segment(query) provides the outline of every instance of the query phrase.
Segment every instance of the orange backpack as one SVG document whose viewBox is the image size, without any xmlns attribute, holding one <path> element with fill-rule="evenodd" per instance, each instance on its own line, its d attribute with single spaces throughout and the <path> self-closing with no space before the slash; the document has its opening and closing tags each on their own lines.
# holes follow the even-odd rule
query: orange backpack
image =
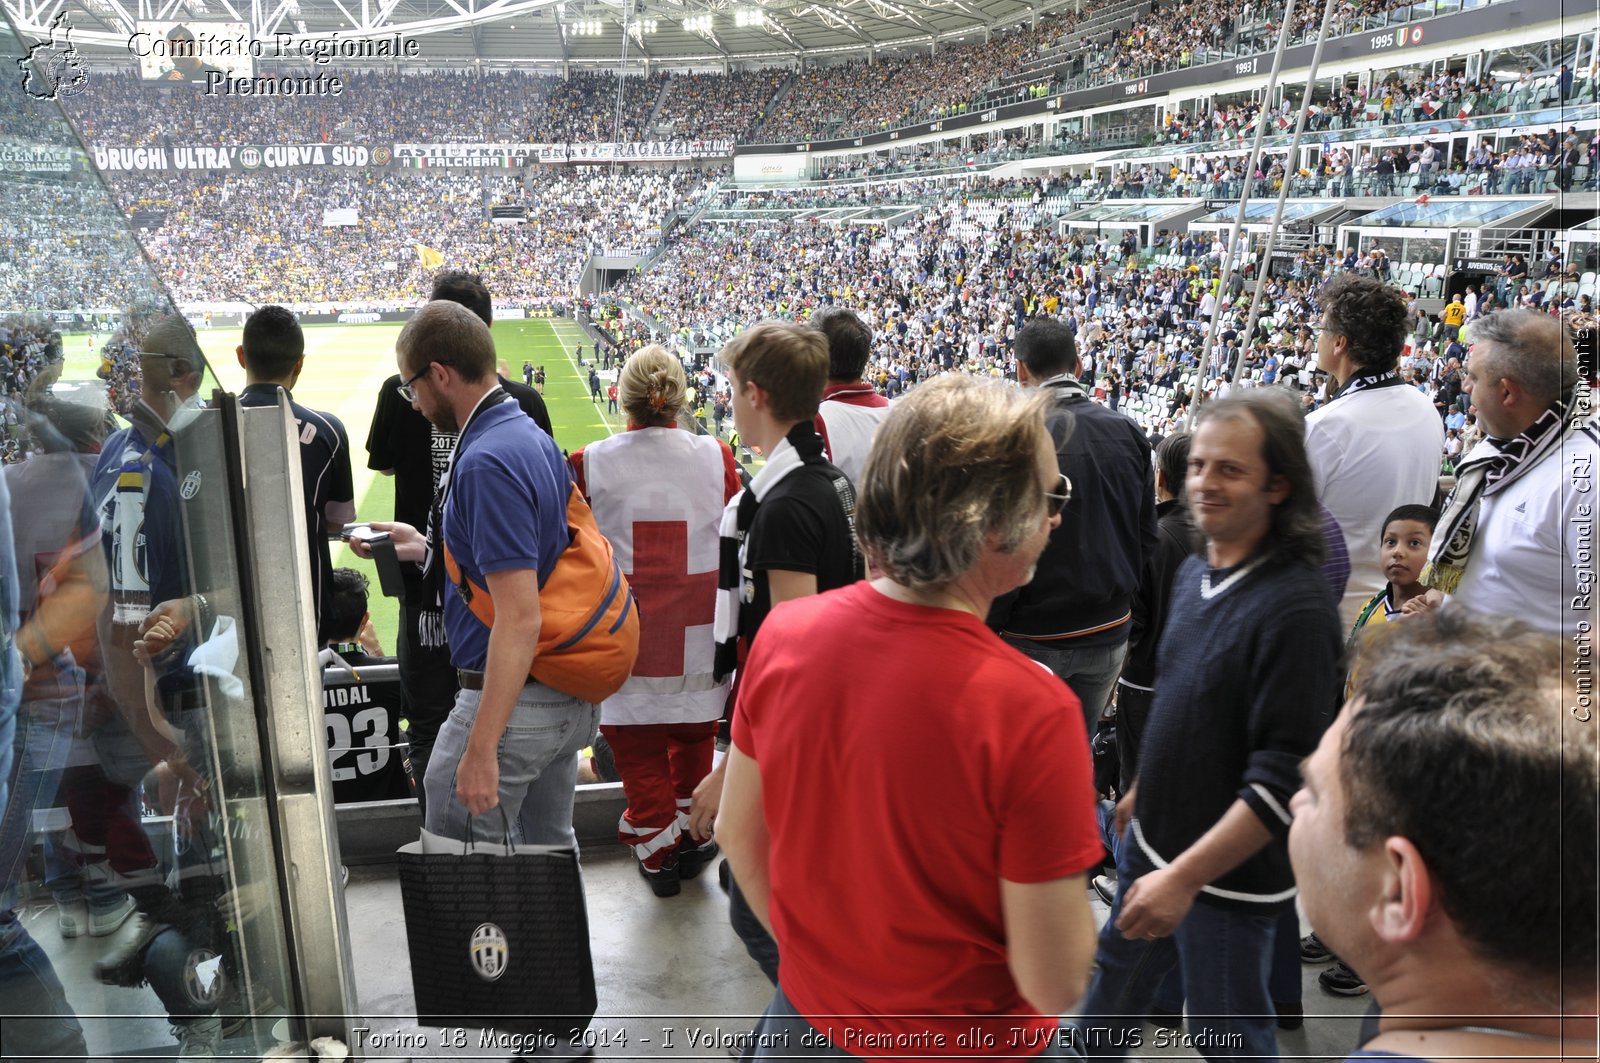
<svg viewBox="0 0 1600 1063">
<path fill-rule="evenodd" d="M 600 533 L 589 506 L 573 484 L 567 505 L 570 542 L 539 592 L 541 629 L 530 677 L 588 703 L 599 703 L 617 692 L 631 675 L 639 650 L 639 613 L 634 597 L 608 540 Z M 465 578 L 447 545 L 443 551 L 447 575 L 462 599 L 481 623 L 492 628 L 496 611 L 487 589 Z"/>
</svg>

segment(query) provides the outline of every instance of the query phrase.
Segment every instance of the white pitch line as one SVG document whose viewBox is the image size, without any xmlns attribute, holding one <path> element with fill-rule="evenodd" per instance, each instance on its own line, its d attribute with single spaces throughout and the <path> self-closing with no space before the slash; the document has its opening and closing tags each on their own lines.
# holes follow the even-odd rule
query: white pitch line
<svg viewBox="0 0 1600 1063">
<path fill-rule="evenodd" d="M 580 381 L 587 397 L 590 391 L 588 379 L 576 362 L 572 349 L 568 347 L 560 329 L 557 325 L 557 319 L 549 319 L 551 330 L 560 344 L 573 371 Z M 610 435 L 615 435 L 617 431 L 601 403 L 591 399 L 601 417 L 604 425 Z"/>
</svg>

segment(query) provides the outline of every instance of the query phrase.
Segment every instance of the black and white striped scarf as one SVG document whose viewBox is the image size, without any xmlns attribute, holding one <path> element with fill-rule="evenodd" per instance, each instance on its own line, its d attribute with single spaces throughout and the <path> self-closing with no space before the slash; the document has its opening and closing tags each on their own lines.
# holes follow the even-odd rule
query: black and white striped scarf
<svg viewBox="0 0 1600 1063">
<path fill-rule="evenodd" d="M 1340 398 L 1363 391 L 1400 386 L 1404 383 L 1395 369 L 1382 372 L 1357 374 L 1342 383 L 1333 398 Z"/>
<path fill-rule="evenodd" d="M 1579 394 L 1588 390 L 1587 382 L 1581 380 L 1567 402 L 1557 401 L 1520 435 L 1508 440 L 1489 439 L 1456 467 L 1457 482 L 1447 501 L 1430 549 L 1430 557 L 1420 577 L 1422 584 L 1452 595 L 1459 589 L 1479 524 L 1482 499 L 1507 487 L 1578 431 L 1593 430 L 1589 399 Z"/>
<path fill-rule="evenodd" d="M 751 480 L 748 486 L 726 504 L 719 527 L 719 571 L 713 630 L 715 642 L 714 677 L 720 683 L 737 669 L 741 605 L 754 600 L 753 576 L 745 576 L 746 537 L 761 501 L 775 485 L 806 463 L 806 459 L 786 437 L 774 448 L 765 465 Z"/>
<path fill-rule="evenodd" d="M 719 682 L 735 672 L 739 666 L 741 609 L 755 601 L 755 576 L 747 567 L 747 536 L 760 504 L 777 484 L 796 471 L 807 466 L 818 466 L 829 478 L 849 523 L 854 526 L 855 488 L 847 476 L 827 461 L 823 441 L 810 420 L 796 424 L 771 453 L 764 468 L 726 505 L 719 527 L 719 573 L 713 632 L 716 642 L 713 674 Z M 853 571 L 859 573 L 864 565 L 853 535 L 851 539 Z"/>
</svg>

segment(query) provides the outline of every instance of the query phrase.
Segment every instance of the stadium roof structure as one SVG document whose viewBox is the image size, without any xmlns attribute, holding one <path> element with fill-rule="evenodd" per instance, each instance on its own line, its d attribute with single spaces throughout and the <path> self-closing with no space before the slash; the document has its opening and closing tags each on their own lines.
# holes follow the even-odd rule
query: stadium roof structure
<svg viewBox="0 0 1600 1063">
<path fill-rule="evenodd" d="M 73 30 L 73 43 L 89 60 L 129 59 L 128 40 L 142 21 L 245 23 L 256 40 L 271 41 L 280 33 L 301 39 L 380 40 L 396 35 L 418 41 L 420 57 L 400 61 L 404 65 L 450 67 L 572 64 L 589 69 L 618 65 L 716 68 L 791 63 L 800 58 L 907 54 L 985 38 L 992 33 L 1031 23 L 1039 14 L 1081 6 L 1084 0 L 1056 0 L 1036 5 L 1017 0 L 1 0 L 22 36 L 46 39 L 52 22 L 64 12 Z M 339 65 L 387 65 L 338 59 Z"/>
</svg>

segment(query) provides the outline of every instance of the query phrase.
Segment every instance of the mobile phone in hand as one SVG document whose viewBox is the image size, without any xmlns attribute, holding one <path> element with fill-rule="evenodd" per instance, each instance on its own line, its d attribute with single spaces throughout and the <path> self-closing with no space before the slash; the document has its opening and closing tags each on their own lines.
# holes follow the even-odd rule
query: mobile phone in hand
<svg viewBox="0 0 1600 1063">
<path fill-rule="evenodd" d="M 361 541 L 371 545 L 377 543 L 390 541 L 391 536 L 389 532 L 374 530 L 369 524 L 361 523 L 345 527 L 341 533 L 341 538 L 346 541 Z"/>
</svg>

